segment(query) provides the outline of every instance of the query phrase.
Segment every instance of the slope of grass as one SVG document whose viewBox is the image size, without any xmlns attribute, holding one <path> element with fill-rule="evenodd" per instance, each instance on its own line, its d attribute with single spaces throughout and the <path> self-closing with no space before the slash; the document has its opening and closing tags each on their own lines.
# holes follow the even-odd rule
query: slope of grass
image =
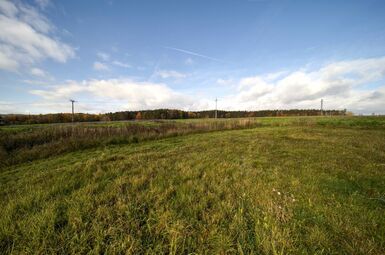
<svg viewBox="0 0 385 255">
<path fill-rule="evenodd" d="M 385 149 L 385 133 L 384 129 L 342 128 L 333 129 L 330 125 L 284 125 L 270 126 L 251 129 L 195 134 L 127 145 L 115 145 L 64 154 L 46 159 L 4 168 L 0 174 L 0 209 L 0 251 L 7 253 L 36 253 L 61 254 L 78 253 L 139 254 L 143 253 L 198 254 L 385 254 Z"/>
</svg>

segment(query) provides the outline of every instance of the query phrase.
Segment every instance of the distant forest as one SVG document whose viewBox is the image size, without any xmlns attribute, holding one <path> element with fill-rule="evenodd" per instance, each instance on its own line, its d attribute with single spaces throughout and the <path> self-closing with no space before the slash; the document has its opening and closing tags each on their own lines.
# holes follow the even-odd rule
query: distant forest
<svg viewBox="0 0 385 255">
<path fill-rule="evenodd" d="M 209 118 L 215 118 L 215 110 L 205 111 L 186 111 L 170 109 L 157 109 L 155 110 L 131 111 L 125 111 L 110 113 L 99 114 L 77 113 L 74 116 L 74 121 L 79 122 L 116 121 L 133 120 L 169 119 L 186 119 Z M 217 110 L 217 118 L 233 118 L 256 117 L 269 117 L 292 116 L 306 116 L 329 115 L 345 115 L 347 114 L 346 110 L 329 110 L 321 112 L 319 109 L 293 109 L 289 110 L 272 110 L 250 111 L 229 111 Z M 40 114 L 36 115 L 14 114 L 0 115 L 0 124 L 32 124 L 55 123 L 64 123 L 72 121 L 72 113 L 58 113 L 56 114 Z"/>
</svg>

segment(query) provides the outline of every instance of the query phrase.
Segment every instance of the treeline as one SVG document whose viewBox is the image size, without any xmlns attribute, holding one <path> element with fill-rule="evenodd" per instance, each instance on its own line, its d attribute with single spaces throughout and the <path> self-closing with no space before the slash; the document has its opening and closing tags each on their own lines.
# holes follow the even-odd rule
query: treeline
<svg viewBox="0 0 385 255">
<path fill-rule="evenodd" d="M 155 110 L 131 111 L 124 111 L 111 113 L 99 114 L 76 113 L 74 117 L 75 122 L 115 121 L 133 120 L 167 119 L 184 119 L 207 118 L 215 118 L 215 110 L 205 111 L 186 111 L 170 109 L 157 109 Z M 314 109 L 293 109 L 289 110 L 272 110 L 250 111 L 227 111 L 217 110 L 217 118 L 232 118 L 255 117 L 267 117 L 290 116 L 308 116 L 329 115 L 337 116 L 338 115 L 347 115 L 346 110 L 330 110 L 321 112 L 320 110 Z M 41 114 L 35 115 L 13 114 L 9 114 L 0 116 L 0 124 L 32 124 L 55 123 L 64 123 L 72 121 L 72 114 L 68 113 L 58 113 L 56 114 Z"/>
</svg>

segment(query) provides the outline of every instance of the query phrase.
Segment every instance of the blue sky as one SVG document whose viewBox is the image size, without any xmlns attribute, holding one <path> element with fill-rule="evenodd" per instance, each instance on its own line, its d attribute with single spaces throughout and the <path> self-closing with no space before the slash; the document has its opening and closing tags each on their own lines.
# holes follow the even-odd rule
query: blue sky
<svg viewBox="0 0 385 255">
<path fill-rule="evenodd" d="M 66 112 L 70 110 L 69 98 L 73 98 L 78 101 L 76 110 L 84 112 L 98 112 L 163 108 L 175 108 L 189 110 L 213 109 L 215 97 L 219 98 L 218 105 L 220 109 L 235 110 L 285 109 L 292 108 L 317 108 L 322 97 L 325 102 L 325 107 L 331 109 L 347 109 L 357 113 L 385 113 L 385 0 L 322 1 L 278 0 L 158 1 L 154 0 L 126 1 L 109 0 L 93 1 L 60 1 L 46 0 L 14 1 L 0 0 L 0 113 L 30 113 Z"/>
</svg>

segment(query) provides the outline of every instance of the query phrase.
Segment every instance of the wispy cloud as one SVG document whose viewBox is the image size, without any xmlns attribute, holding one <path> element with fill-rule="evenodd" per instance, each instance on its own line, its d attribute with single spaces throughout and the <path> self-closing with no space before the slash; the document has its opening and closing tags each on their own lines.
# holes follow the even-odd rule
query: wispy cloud
<svg viewBox="0 0 385 255">
<path fill-rule="evenodd" d="M 52 82 L 56 79 L 47 71 L 36 67 L 34 67 L 30 69 L 29 73 L 36 78 L 43 80 L 39 82 Z"/>
<path fill-rule="evenodd" d="M 47 81 L 36 80 L 24 79 L 25 80 L 21 80 L 21 82 L 32 85 L 38 85 L 45 86 L 49 85 L 49 82 Z"/>
<path fill-rule="evenodd" d="M 96 55 L 98 59 L 99 59 L 105 63 L 98 62 L 97 60 L 94 64 L 94 69 L 99 70 L 105 70 L 109 69 L 106 63 L 107 62 L 111 65 L 113 65 L 125 68 L 129 68 L 132 66 L 129 64 L 118 60 L 114 60 L 109 53 L 98 51 Z"/>
<path fill-rule="evenodd" d="M 42 77 L 47 77 L 47 73 L 43 70 L 38 68 L 32 68 L 30 71 L 31 74 L 35 76 Z"/>
<path fill-rule="evenodd" d="M 174 70 L 160 70 L 156 71 L 155 75 L 159 76 L 164 79 L 171 78 L 179 79 L 187 77 L 187 75 L 183 73 L 178 72 Z"/>
<path fill-rule="evenodd" d="M 109 67 L 105 64 L 97 61 L 93 63 L 93 69 L 97 70 L 98 71 L 105 71 L 109 70 Z"/>
<path fill-rule="evenodd" d="M 233 80 L 231 79 L 220 79 L 222 78 L 216 80 L 216 82 L 217 84 L 225 86 L 231 85 L 233 82 Z"/>
<path fill-rule="evenodd" d="M 117 66 L 126 68 L 130 68 L 131 66 L 130 64 L 119 61 L 116 61 L 116 60 L 112 62 L 112 64 Z"/>
<path fill-rule="evenodd" d="M 98 52 L 97 55 L 97 57 L 104 61 L 108 61 L 110 59 L 110 55 L 108 53 L 102 52 Z"/>
<path fill-rule="evenodd" d="M 220 59 L 216 58 L 215 58 L 205 55 L 191 51 L 183 49 L 172 47 L 163 47 L 166 49 L 172 50 L 180 52 L 194 56 L 199 57 L 210 60 L 214 61 L 219 62 L 225 63 L 226 62 Z"/>
<path fill-rule="evenodd" d="M 45 9 L 52 4 L 50 0 L 35 0 L 36 4 L 43 10 Z"/>
</svg>

